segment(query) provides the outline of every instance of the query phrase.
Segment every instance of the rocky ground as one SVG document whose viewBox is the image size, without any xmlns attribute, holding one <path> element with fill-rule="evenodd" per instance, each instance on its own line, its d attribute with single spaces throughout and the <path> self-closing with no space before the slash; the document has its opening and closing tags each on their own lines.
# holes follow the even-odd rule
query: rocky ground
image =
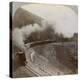
<svg viewBox="0 0 80 80">
<path fill-rule="evenodd" d="M 23 57 L 18 55 L 17 60 L 15 63 L 16 63 L 14 66 L 16 65 L 17 66 L 13 71 L 13 77 L 28 77 L 43 76 L 49 76 L 60 75 L 75 74 L 77 73 L 77 44 L 74 42 L 68 42 L 66 43 L 52 43 L 50 44 L 40 45 L 33 47 L 34 51 L 36 52 L 36 56 L 34 57 L 34 61 L 33 63 L 31 62 L 26 63 L 25 65 L 21 64 L 24 62 L 21 63 L 21 61 L 25 61 L 25 59 L 24 58 L 20 58 Z"/>
</svg>

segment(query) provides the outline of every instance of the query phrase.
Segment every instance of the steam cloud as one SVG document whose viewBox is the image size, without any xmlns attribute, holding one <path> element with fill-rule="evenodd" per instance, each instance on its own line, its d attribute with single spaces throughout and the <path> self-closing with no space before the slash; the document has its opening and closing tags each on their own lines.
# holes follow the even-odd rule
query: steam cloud
<svg viewBox="0 0 80 80">
<path fill-rule="evenodd" d="M 21 28 L 15 28 L 12 32 L 12 40 L 14 45 L 20 49 L 20 50 L 25 51 L 24 40 L 29 37 L 29 36 L 32 32 L 41 31 L 45 30 L 48 26 L 47 27 L 48 23 L 48 22 L 44 20 L 42 20 L 41 23 L 41 25 L 40 25 L 36 23 L 35 22 L 32 26 L 32 24 L 24 26 Z"/>
<path fill-rule="evenodd" d="M 40 25 L 36 23 L 35 22 L 32 26 L 32 24 L 24 26 L 21 28 L 15 28 L 12 32 L 12 37 L 13 45 L 19 49 L 23 52 L 24 52 L 27 58 L 28 58 L 28 52 L 31 52 L 29 50 L 30 44 L 29 44 L 26 46 L 25 47 L 24 41 L 25 39 L 29 37 L 29 36 L 32 32 L 41 31 L 45 30 L 48 26 L 47 27 L 48 23 L 44 20 L 42 22 L 41 20 L 41 25 Z M 31 58 L 33 61 L 33 57 L 34 55 L 33 54 L 35 53 L 32 53 Z"/>
<path fill-rule="evenodd" d="M 22 27 L 21 32 L 23 35 L 28 37 L 32 32 L 41 31 L 45 30 L 48 26 L 47 27 L 48 23 L 48 22 L 44 20 L 41 21 L 41 27 L 39 24 L 35 23 L 33 25 L 31 24 L 24 27 L 25 26 Z"/>
</svg>

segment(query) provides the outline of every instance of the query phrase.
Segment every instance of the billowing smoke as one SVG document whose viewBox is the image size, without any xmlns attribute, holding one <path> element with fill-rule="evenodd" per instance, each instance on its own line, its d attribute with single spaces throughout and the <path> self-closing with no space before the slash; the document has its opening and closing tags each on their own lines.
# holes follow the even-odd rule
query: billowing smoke
<svg viewBox="0 0 80 80">
<path fill-rule="evenodd" d="M 24 26 L 20 29 L 21 33 L 26 37 L 29 37 L 30 34 L 34 32 L 38 32 L 43 31 L 48 27 L 48 22 L 44 20 L 42 20 L 41 23 L 41 25 L 40 25 L 36 23 Z"/>
<path fill-rule="evenodd" d="M 14 46 L 16 46 L 18 49 L 24 52 L 27 58 L 28 58 L 28 55 L 30 53 L 31 54 L 32 53 L 31 58 L 33 62 L 33 57 L 35 52 L 33 49 L 33 52 L 30 52 L 31 48 L 29 48 L 30 46 L 29 44 L 28 45 L 26 45 L 26 47 L 25 46 L 24 40 L 30 36 L 31 33 L 33 33 L 33 32 L 40 32 L 40 31 L 44 31 L 48 26 L 47 27 L 48 23 L 45 20 L 41 21 L 41 25 L 38 24 L 36 23 L 24 26 L 22 28 L 16 28 L 12 31 L 12 40 L 13 40 L 13 44 L 14 44 Z M 34 52 L 34 53 L 33 52 Z"/>
<path fill-rule="evenodd" d="M 39 31 L 37 32 L 45 30 L 47 26 L 47 23 L 44 19 L 41 23 L 41 25 L 40 25 L 36 23 L 24 26 L 21 28 L 15 28 L 12 32 L 12 36 L 13 44 L 17 47 L 21 49 L 23 52 L 24 50 L 24 40 L 29 37 L 30 34 L 34 32 Z"/>
</svg>

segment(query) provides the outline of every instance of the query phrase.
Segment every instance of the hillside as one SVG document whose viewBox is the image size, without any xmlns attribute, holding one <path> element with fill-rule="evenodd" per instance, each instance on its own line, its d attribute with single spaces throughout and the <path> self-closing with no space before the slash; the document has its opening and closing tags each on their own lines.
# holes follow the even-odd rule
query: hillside
<svg viewBox="0 0 80 80">
<path fill-rule="evenodd" d="M 13 19 L 13 24 L 12 22 L 14 28 L 15 27 L 20 27 L 21 28 L 23 26 L 30 24 L 36 23 L 40 24 L 40 23 L 42 19 L 42 18 L 27 11 L 21 8 L 18 8 L 15 13 Z"/>
</svg>

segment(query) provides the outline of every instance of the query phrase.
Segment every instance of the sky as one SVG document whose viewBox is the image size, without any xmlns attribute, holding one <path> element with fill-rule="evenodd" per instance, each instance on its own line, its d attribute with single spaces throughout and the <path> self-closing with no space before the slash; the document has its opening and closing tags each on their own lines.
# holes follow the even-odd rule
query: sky
<svg viewBox="0 0 80 80">
<path fill-rule="evenodd" d="M 78 11 L 77 6 L 71 5 L 52 5 L 48 4 L 50 5 L 46 4 L 47 5 L 43 4 L 34 4 L 26 3 L 28 4 L 24 3 L 13 3 L 13 16 L 15 12 L 18 7 L 20 7 L 24 9 L 29 11 L 30 12 L 42 17 L 43 18 L 47 20 L 49 20 L 47 21 L 53 25 L 53 28 L 55 28 L 56 32 L 61 33 L 65 34 L 64 35 L 64 36 L 69 37 L 71 37 L 72 36 L 74 32 L 78 32 L 78 20 L 77 22 L 78 18 Z"/>
</svg>

